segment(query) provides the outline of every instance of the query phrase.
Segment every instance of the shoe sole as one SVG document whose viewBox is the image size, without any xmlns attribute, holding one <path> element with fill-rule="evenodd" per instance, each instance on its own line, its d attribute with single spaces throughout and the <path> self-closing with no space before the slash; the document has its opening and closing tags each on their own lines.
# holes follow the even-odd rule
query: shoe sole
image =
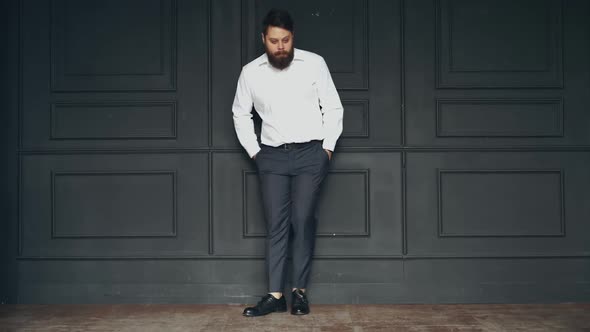
<svg viewBox="0 0 590 332">
<path fill-rule="evenodd" d="M 291 312 L 292 315 L 305 315 L 309 314 L 309 312 Z"/>
<path fill-rule="evenodd" d="M 243 313 L 243 316 L 246 317 L 257 317 L 267 315 L 273 313 L 282 313 L 287 312 L 287 309 L 281 310 L 283 309 L 279 309 L 279 310 L 272 311 L 261 315 L 252 315 Z"/>
</svg>

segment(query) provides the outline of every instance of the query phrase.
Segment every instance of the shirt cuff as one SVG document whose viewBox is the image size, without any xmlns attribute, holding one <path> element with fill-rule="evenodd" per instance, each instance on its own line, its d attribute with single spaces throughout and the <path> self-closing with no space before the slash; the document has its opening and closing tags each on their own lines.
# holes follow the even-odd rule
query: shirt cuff
<svg viewBox="0 0 590 332">
<path fill-rule="evenodd" d="M 323 148 L 329 150 L 333 152 L 336 144 L 336 141 L 332 141 L 327 139 L 324 139 L 322 145 Z"/>
<path fill-rule="evenodd" d="M 262 149 L 257 145 L 256 146 L 250 147 L 247 149 L 246 150 L 251 159 L 252 158 Z"/>
</svg>

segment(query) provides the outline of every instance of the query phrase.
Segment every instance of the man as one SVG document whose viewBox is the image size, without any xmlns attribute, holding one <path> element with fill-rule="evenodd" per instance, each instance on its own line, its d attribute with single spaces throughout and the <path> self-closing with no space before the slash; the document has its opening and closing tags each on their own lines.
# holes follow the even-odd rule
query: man
<svg viewBox="0 0 590 332">
<path fill-rule="evenodd" d="M 285 282 L 287 251 L 291 228 L 293 232 L 293 276 L 291 314 L 302 315 L 309 313 L 309 306 L 306 294 L 306 287 L 309 278 L 317 223 L 315 212 L 321 185 L 326 175 L 336 143 L 342 131 L 343 108 L 326 63 L 322 57 L 313 53 L 293 48 L 294 24 L 289 14 L 282 10 L 270 10 L 263 22 L 262 41 L 267 52 L 243 67 L 239 79 L 232 109 L 235 128 L 240 143 L 257 165 L 267 231 L 266 244 L 266 268 L 269 284 L 269 292 L 255 306 L 245 308 L 243 316 L 259 316 L 274 312 L 285 312 L 287 308 L 283 290 Z M 262 120 L 261 145 L 257 141 L 251 114 L 253 105 Z"/>
</svg>

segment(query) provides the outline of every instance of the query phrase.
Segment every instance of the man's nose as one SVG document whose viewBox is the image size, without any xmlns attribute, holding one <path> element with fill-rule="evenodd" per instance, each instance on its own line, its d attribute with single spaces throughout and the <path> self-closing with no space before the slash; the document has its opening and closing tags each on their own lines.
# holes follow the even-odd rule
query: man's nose
<svg viewBox="0 0 590 332">
<path fill-rule="evenodd" d="M 284 44 L 281 42 L 279 42 L 278 45 L 278 49 L 280 50 L 284 49 Z"/>
</svg>

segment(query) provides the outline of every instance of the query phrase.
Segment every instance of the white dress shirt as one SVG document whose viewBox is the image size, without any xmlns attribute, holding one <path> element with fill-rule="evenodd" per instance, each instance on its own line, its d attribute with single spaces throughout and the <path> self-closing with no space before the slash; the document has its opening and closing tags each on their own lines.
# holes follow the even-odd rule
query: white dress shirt
<svg viewBox="0 0 590 332">
<path fill-rule="evenodd" d="M 264 54 L 244 66 L 239 77 L 232 109 L 235 128 L 238 139 L 251 158 L 258 153 L 260 149 L 255 132 L 251 113 L 253 105 L 262 120 L 261 135 L 261 143 L 270 146 L 278 146 L 285 143 L 299 143 L 314 140 L 323 140 L 323 148 L 333 152 L 337 141 L 342 131 L 343 107 L 327 66 L 323 58 L 315 53 L 294 48 L 294 58 L 290 65 L 282 70 L 277 69 L 268 62 L 268 56 Z"/>
</svg>

